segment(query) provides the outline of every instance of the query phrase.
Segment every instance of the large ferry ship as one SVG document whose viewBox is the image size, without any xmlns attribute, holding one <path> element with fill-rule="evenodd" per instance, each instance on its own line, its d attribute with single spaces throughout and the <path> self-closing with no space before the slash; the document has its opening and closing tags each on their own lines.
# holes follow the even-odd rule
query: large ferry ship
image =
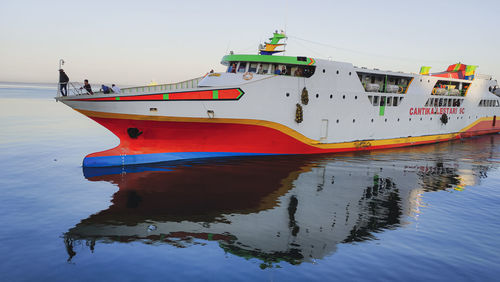
<svg viewBox="0 0 500 282">
<path fill-rule="evenodd" d="M 422 67 L 419 74 L 387 71 L 357 67 L 350 63 L 318 59 L 309 57 L 275 55 L 283 51 L 285 33 L 275 32 L 269 42 L 259 48 L 259 54 L 228 54 L 222 58 L 222 63 L 228 67 L 226 72 L 210 73 L 202 77 L 178 83 L 127 88 L 118 93 L 105 94 L 101 92 L 55 97 L 60 101 L 104 126 L 120 139 L 120 144 L 115 148 L 87 155 L 82 163 L 86 167 L 116 166 L 186 159 L 233 156 L 285 154 L 310 154 L 368 150 L 432 143 L 472 136 L 500 132 L 500 126 L 496 118 L 500 113 L 500 91 L 497 81 L 488 75 L 475 74 L 476 66 L 458 63 L 449 66 L 447 70 L 439 73 L 429 73 L 429 67 Z"/>
</svg>

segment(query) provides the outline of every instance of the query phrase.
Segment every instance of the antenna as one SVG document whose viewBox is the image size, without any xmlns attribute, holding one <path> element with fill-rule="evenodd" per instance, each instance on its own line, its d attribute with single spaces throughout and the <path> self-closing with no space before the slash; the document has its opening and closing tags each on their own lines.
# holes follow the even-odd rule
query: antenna
<svg viewBox="0 0 500 282">
<path fill-rule="evenodd" d="M 285 11 L 284 15 L 285 13 L 284 24 L 284 33 L 287 34 L 287 24 L 288 8 L 288 0 L 284 0 L 285 4 Z"/>
</svg>

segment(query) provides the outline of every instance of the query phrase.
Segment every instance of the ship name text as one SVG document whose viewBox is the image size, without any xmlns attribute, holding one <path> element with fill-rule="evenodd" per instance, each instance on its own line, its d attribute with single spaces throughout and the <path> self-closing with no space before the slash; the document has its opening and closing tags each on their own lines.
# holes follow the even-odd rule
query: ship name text
<svg viewBox="0 0 500 282">
<path fill-rule="evenodd" d="M 464 114 L 465 112 L 465 108 L 447 107 L 432 108 L 426 107 L 423 107 L 419 108 L 410 108 L 409 114 L 412 115 L 428 115 L 455 114 Z"/>
</svg>

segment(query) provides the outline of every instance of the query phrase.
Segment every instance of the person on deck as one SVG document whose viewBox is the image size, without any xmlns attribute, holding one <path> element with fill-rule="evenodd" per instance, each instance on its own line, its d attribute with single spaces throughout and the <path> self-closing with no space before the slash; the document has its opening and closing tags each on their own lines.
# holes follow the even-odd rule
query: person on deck
<svg viewBox="0 0 500 282">
<path fill-rule="evenodd" d="M 281 75 L 281 72 L 278 66 L 276 64 L 274 74 L 279 75 Z"/>
<path fill-rule="evenodd" d="M 114 93 L 121 93 L 121 89 L 119 87 L 114 84 L 113 83 L 111 88 Z"/>
<path fill-rule="evenodd" d="M 111 88 L 105 85 L 103 85 L 102 84 L 101 89 L 104 94 L 109 94 L 111 90 L 109 89 Z"/>
<path fill-rule="evenodd" d="M 295 76 L 299 77 L 302 76 L 302 71 L 300 67 L 297 67 L 294 72 L 294 76 Z"/>
<path fill-rule="evenodd" d="M 230 68 L 229 73 L 236 73 L 236 64 L 233 63 Z"/>
<path fill-rule="evenodd" d="M 88 79 L 85 79 L 84 82 L 84 86 L 79 89 L 85 89 L 88 93 L 92 95 L 94 94 L 91 88 L 91 86 L 88 82 Z"/>
<path fill-rule="evenodd" d="M 69 77 L 66 74 L 63 69 L 59 69 L 59 75 L 60 73 L 59 79 L 60 91 L 62 96 L 67 96 L 67 85 L 69 81 Z"/>
</svg>

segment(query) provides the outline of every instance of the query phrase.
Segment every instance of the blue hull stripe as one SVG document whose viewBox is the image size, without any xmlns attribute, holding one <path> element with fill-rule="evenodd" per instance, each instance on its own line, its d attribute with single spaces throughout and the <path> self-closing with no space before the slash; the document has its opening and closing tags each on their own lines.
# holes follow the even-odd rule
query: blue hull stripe
<svg viewBox="0 0 500 282">
<path fill-rule="evenodd" d="M 159 153 L 149 154 L 129 155 L 119 156 L 121 155 L 113 156 L 87 157 L 83 160 L 83 167 L 102 167 L 119 166 L 152 163 L 191 159 L 222 157 L 245 156 L 274 155 L 275 154 L 255 153 L 222 152 L 176 152 L 174 153 Z"/>
</svg>

